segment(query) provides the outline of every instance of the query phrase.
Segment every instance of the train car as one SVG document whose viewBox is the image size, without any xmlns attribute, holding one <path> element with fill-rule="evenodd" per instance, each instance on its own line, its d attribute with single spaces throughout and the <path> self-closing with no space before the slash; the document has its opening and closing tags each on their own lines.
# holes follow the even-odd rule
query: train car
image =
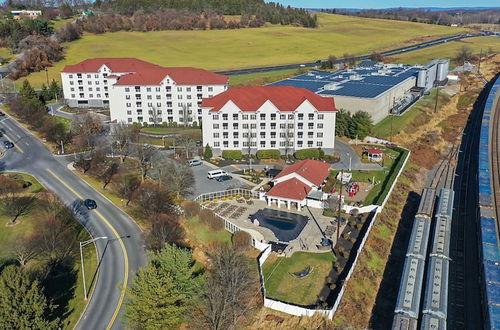
<svg viewBox="0 0 500 330">
<path fill-rule="evenodd" d="M 454 190 L 443 188 L 440 193 L 437 206 L 437 211 L 435 217 L 435 224 L 432 247 L 430 256 L 441 256 L 439 257 L 449 258 L 451 227 L 451 223 L 453 212 Z"/>
<path fill-rule="evenodd" d="M 483 310 L 484 328 L 491 329 L 500 329 L 500 258 L 498 229 L 497 225 L 498 221 L 495 208 L 496 207 L 492 183 L 491 140 L 493 118 L 496 105 L 500 97 L 500 75 L 493 84 L 491 88 L 485 104 L 482 120 L 479 145 L 478 184 L 478 194 L 480 214 L 480 221 L 479 242 L 481 270 L 481 288 L 483 303 Z"/>
<path fill-rule="evenodd" d="M 422 294 L 422 287 L 425 275 L 425 267 L 431 222 L 434 207 L 435 197 L 435 190 L 431 188 L 424 188 L 418 210 L 413 223 L 412 230 L 409 242 L 398 295 L 393 322 L 392 329 L 416 329 L 417 327 L 420 310 Z"/>
<path fill-rule="evenodd" d="M 446 329 L 447 310 L 448 308 L 448 286 L 449 264 L 449 260 L 440 256 L 430 257 L 428 273 L 427 274 L 426 285 L 423 308 L 422 309 L 422 321 L 424 316 L 428 315 L 428 318 L 435 321 L 429 323 L 429 325 L 439 321 L 439 323 L 446 325 L 435 329 Z M 425 327 L 425 322 L 422 322 L 422 326 L 421 329 L 434 329 L 429 327 Z"/>
</svg>

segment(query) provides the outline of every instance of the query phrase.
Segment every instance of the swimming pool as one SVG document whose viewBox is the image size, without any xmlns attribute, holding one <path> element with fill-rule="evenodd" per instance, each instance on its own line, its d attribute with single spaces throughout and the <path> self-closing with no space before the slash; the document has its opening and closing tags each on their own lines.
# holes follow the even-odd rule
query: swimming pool
<svg viewBox="0 0 500 330">
<path fill-rule="evenodd" d="M 266 208 L 258 211 L 250 217 L 251 221 L 255 223 L 257 219 L 258 225 L 269 229 L 274 233 L 277 239 L 283 242 L 288 242 L 297 238 L 307 223 L 309 219 L 308 217 L 299 214 Z"/>
</svg>

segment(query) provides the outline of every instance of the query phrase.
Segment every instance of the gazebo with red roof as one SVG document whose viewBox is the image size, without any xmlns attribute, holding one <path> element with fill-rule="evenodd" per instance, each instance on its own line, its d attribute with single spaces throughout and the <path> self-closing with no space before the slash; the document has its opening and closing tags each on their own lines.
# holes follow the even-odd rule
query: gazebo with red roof
<svg viewBox="0 0 500 330">
<path fill-rule="evenodd" d="M 366 151 L 368 159 L 373 162 L 380 162 L 383 160 L 383 156 L 384 152 L 380 149 L 376 148 L 367 148 Z"/>
<path fill-rule="evenodd" d="M 308 159 L 300 161 L 286 168 L 277 176 L 272 180 L 273 186 L 265 195 L 269 207 L 275 202 L 279 209 L 283 203 L 290 209 L 293 203 L 298 210 L 307 205 L 308 196 L 314 195 L 318 195 L 320 200 L 322 200 L 322 196 L 321 188 L 327 179 L 329 174 L 330 164 L 321 161 Z"/>
</svg>

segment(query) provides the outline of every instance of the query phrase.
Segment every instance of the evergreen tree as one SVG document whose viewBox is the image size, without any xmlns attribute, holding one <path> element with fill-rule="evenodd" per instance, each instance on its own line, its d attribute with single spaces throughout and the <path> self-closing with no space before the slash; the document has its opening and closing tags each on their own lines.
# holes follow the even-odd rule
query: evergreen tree
<svg viewBox="0 0 500 330">
<path fill-rule="evenodd" d="M 349 136 L 349 123 L 351 119 L 351 116 L 349 112 L 344 109 L 341 109 L 337 112 L 336 117 L 336 135 L 339 136 Z"/>
<path fill-rule="evenodd" d="M 31 102 L 34 100 L 38 100 L 37 94 L 30 84 L 28 80 L 24 80 L 22 86 L 20 90 L 20 95 L 21 95 L 24 102 Z"/>
<path fill-rule="evenodd" d="M 57 320 L 49 321 L 48 318 L 53 307 L 49 303 L 43 293 L 38 281 L 30 281 L 25 271 L 17 266 L 7 266 L 0 275 L 0 328 L 5 329 L 52 329 L 57 328 Z"/>
<path fill-rule="evenodd" d="M 53 79 L 49 86 L 49 91 L 50 99 L 52 99 L 59 98 L 61 94 L 61 89 L 56 81 Z"/>
<path fill-rule="evenodd" d="M 40 97 L 46 102 L 52 99 L 51 95 L 49 90 L 45 84 L 42 84 L 41 92 Z"/>
<path fill-rule="evenodd" d="M 204 158 L 209 159 L 213 157 L 213 153 L 212 149 L 209 145 L 208 142 L 205 148 L 204 154 Z"/>
<path fill-rule="evenodd" d="M 365 138 L 370 133 L 373 126 L 372 120 L 369 114 L 363 111 L 359 111 L 353 115 L 351 120 L 349 124 L 349 136 L 352 138 L 356 138 L 361 140 Z"/>
<path fill-rule="evenodd" d="M 193 268 L 194 264 L 190 251 L 179 248 L 174 245 L 166 245 L 164 249 L 150 255 L 150 263 L 138 271 L 133 287 L 129 291 L 129 299 L 127 303 L 125 316 L 131 328 L 152 329 L 169 329 L 177 327 L 183 320 L 193 299 L 201 287 L 201 277 L 195 273 Z"/>
</svg>

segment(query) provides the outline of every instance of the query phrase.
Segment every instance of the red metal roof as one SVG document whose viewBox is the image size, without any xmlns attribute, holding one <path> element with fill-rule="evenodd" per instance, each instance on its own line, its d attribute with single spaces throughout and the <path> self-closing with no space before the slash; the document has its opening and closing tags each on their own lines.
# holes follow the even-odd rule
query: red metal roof
<svg viewBox="0 0 500 330">
<path fill-rule="evenodd" d="M 115 85 L 158 85 L 166 76 L 170 76 L 173 81 L 179 85 L 223 85 L 227 83 L 229 77 L 201 69 L 186 67 L 163 67 L 144 61 L 133 58 L 96 58 L 86 60 L 74 65 L 69 65 L 64 68 L 62 72 L 69 73 L 91 73 L 96 72 L 105 64 L 112 72 L 119 73 L 130 73 L 119 77 Z M 108 77 L 117 77 L 113 75 Z"/>
<path fill-rule="evenodd" d="M 377 148 L 368 148 L 367 151 L 369 154 L 382 154 L 385 153 L 381 150 Z"/>
<path fill-rule="evenodd" d="M 282 171 L 274 178 L 275 180 L 290 174 L 295 173 L 317 186 L 320 186 L 323 182 L 329 175 L 330 164 L 320 161 L 307 159 L 309 160 L 303 160 L 289 166 Z"/>
<path fill-rule="evenodd" d="M 266 193 L 266 196 L 278 197 L 302 201 L 312 189 L 311 187 L 305 184 L 301 181 L 295 178 L 290 179 L 276 184 Z"/>
<path fill-rule="evenodd" d="M 333 98 L 326 98 L 318 95 L 306 89 L 287 86 L 248 86 L 246 87 L 232 88 L 211 98 L 205 98 L 202 102 L 202 107 L 213 108 L 209 111 L 219 111 L 227 102 L 231 101 L 237 105 L 240 110 L 245 111 L 256 111 L 268 100 L 281 111 L 295 111 L 306 99 L 319 111 L 336 111 Z"/>
</svg>

